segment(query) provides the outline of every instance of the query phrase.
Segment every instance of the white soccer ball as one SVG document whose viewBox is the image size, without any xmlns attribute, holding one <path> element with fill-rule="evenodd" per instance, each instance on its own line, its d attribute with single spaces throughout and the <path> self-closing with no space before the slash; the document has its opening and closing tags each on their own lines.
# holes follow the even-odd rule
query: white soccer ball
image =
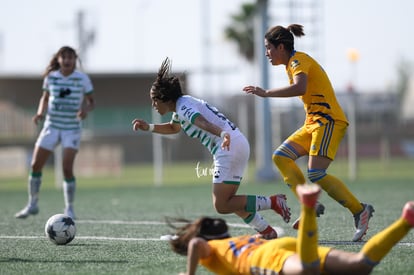
<svg viewBox="0 0 414 275">
<path fill-rule="evenodd" d="M 62 214 L 58 214 L 51 216 L 48 220 L 45 225 L 45 233 L 48 238 L 52 242 L 57 245 L 65 245 L 71 242 L 75 238 L 76 232 L 76 228 L 74 220 L 70 217 L 66 215 Z"/>
</svg>

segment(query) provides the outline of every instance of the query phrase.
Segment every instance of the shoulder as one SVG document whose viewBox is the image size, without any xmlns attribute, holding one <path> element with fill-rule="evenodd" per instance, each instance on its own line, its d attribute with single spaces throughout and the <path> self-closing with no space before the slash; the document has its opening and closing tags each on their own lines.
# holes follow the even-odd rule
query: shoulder
<svg viewBox="0 0 414 275">
<path fill-rule="evenodd" d="M 53 77 L 57 77 L 61 76 L 60 71 L 58 70 L 54 70 L 56 71 L 51 71 L 44 77 L 46 78 Z"/>
<path fill-rule="evenodd" d="M 180 107 L 186 106 L 186 108 L 191 107 L 193 107 L 200 103 L 200 99 L 199 101 L 198 99 L 188 95 L 182 95 L 176 102 L 176 106 L 182 108 Z M 178 111 L 178 108 L 177 109 Z"/>
<path fill-rule="evenodd" d="M 81 71 L 75 70 L 72 74 L 73 77 L 85 79 L 89 79 L 89 78 L 88 74 L 85 73 Z"/>
<path fill-rule="evenodd" d="M 289 69 L 293 71 L 297 70 L 300 68 L 304 68 L 308 67 L 313 63 L 315 62 L 312 57 L 311 57 L 307 54 L 303 52 L 298 52 L 296 51 L 291 57 L 289 61 Z"/>
</svg>

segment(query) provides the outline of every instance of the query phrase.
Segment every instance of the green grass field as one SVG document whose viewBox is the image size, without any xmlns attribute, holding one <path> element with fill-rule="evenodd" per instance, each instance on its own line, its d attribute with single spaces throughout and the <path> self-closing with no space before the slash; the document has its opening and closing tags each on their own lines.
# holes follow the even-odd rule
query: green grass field
<svg viewBox="0 0 414 275">
<path fill-rule="evenodd" d="M 217 215 L 212 206 L 210 176 L 197 177 L 194 171 L 196 164 L 186 164 L 169 165 L 165 169 L 163 187 L 154 187 L 152 183 L 152 165 L 139 165 L 125 168 L 123 176 L 112 177 L 79 178 L 75 208 L 78 217 L 76 221 L 77 235 L 73 242 L 65 246 L 56 246 L 44 237 L 44 224 L 50 216 L 63 211 L 63 192 L 55 187 L 52 169 L 45 170 L 39 205 L 40 213 L 25 220 L 16 220 L 13 215 L 25 205 L 27 198 L 25 177 L 0 179 L 0 274 L 174 274 L 185 270 L 185 258 L 174 254 L 166 241 L 161 241 L 159 236 L 173 232 L 164 223 L 166 217 L 181 217 L 194 218 L 204 215 L 221 216 L 232 224 L 231 231 L 233 235 L 254 233 L 243 225 L 242 221 L 234 215 Z M 358 170 L 359 179 L 354 182 L 347 181 L 346 164 L 340 162 L 331 167 L 330 172 L 343 178 L 355 195 L 363 201 L 373 204 L 376 210 L 365 240 L 385 227 L 400 215 L 403 204 L 409 200 L 414 200 L 414 160 L 394 160 L 386 164 L 376 161 L 362 161 Z M 319 237 L 322 244 L 357 252 L 364 243 L 350 243 L 353 232 L 353 219 L 350 213 L 323 193 L 320 201 L 326 205 L 325 215 L 318 219 L 320 231 Z M 374 271 L 373 274 L 414 274 L 414 233 L 410 232 L 387 256 Z M 239 193 L 259 194 L 268 195 L 276 193 L 286 193 L 294 218 L 299 214 L 299 205 L 286 186 L 279 179 L 272 183 L 254 183 L 254 171 L 252 166 L 248 173 L 248 180 L 242 184 Z M 262 212 L 263 216 L 275 226 L 283 230 L 285 235 L 295 236 L 296 232 L 278 216 L 270 211 Z M 201 267 L 198 274 L 210 274 Z"/>
</svg>

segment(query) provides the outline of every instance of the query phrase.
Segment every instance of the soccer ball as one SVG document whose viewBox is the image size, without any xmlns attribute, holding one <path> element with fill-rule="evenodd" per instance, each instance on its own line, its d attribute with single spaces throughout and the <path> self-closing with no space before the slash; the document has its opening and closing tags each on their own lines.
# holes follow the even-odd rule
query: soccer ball
<svg viewBox="0 0 414 275">
<path fill-rule="evenodd" d="M 66 215 L 62 214 L 55 214 L 49 218 L 45 225 L 45 233 L 48 238 L 52 242 L 57 245 L 65 245 L 71 242 L 75 237 L 76 232 L 76 228 L 75 223 L 72 218 Z"/>
</svg>

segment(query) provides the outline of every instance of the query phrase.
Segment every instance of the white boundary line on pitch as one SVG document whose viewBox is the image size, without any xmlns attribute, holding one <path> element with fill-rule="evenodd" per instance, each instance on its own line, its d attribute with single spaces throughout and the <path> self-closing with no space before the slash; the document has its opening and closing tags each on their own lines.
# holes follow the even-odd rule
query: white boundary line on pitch
<svg viewBox="0 0 414 275">
<path fill-rule="evenodd" d="M 166 225 L 166 222 L 158 221 L 133 221 L 111 220 L 76 220 L 75 223 L 84 224 L 96 224 L 133 225 Z M 92 240 L 125 241 L 166 241 L 159 238 L 144 238 L 122 237 L 116 237 L 94 236 L 87 236 L 77 235 L 74 239 Z M 319 244 L 326 245 L 361 245 L 366 242 L 339 241 L 334 241 L 320 240 Z M 47 236 L 14 236 L 0 235 L 0 239 L 43 239 Z M 248 224 L 236 223 L 228 223 L 229 227 L 240 228 L 249 228 Z M 284 234 L 284 228 L 275 227 L 274 228 L 278 233 L 281 238 Z M 408 242 L 401 242 L 396 245 L 407 246 L 414 246 L 414 243 Z"/>
</svg>

